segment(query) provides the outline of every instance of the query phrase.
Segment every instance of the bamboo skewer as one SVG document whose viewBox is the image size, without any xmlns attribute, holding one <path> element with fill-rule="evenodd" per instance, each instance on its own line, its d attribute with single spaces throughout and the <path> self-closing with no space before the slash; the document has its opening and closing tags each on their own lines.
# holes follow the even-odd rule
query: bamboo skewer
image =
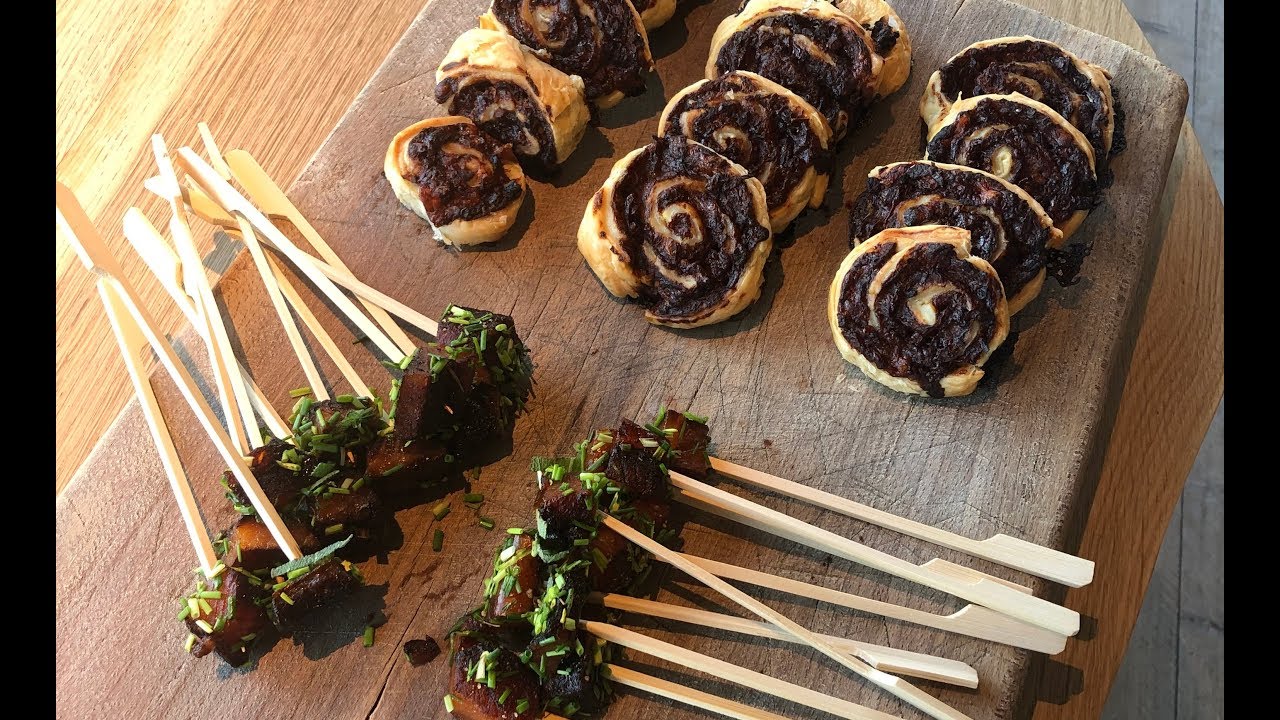
<svg viewBox="0 0 1280 720">
<path fill-rule="evenodd" d="M 814 488 L 718 458 L 711 457 L 711 465 L 718 473 L 743 482 L 780 493 L 838 513 L 1035 575 L 1073 587 L 1080 587 L 1091 583 L 1094 573 L 1094 562 L 1006 535 L 1000 534 L 979 541 L 899 516 Z"/>
<path fill-rule="evenodd" d="M 978 676 L 972 667 L 962 662 L 819 633 L 819 636 L 834 646 L 860 659 L 877 670 L 937 681 L 968 688 L 977 688 Z M 797 643 L 801 641 L 769 624 L 735 616 L 686 607 L 618 594 L 606 594 L 602 596 L 594 595 L 590 599 L 612 609 L 758 637 Z"/>
<path fill-rule="evenodd" d="M 149 347 L 146 339 L 110 285 L 100 282 L 97 287 L 128 374 L 134 387 L 139 404 L 160 458 L 189 538 L 195 550 L 202 571 L 206 577 L 214 577 L 219 562 L 210 540 L 210 534 L 204 523 L 189 482 L 147 375 L 141 364 L 141 353 Z"/>
<path fill-rule="evenodd" d="M 393 362 L 398 362 L 406 355 L 378 326 L 365 315 L 322 273 L 306 260 L 307 255 L 299 251 L 267 217 L 223 179 L 201 158 L 189 148 L 185 147 L 178 150 L 178 162 L 213 199 L 227 211 L 242 214 L 263 237 L 290 259 L 325 295 L 346 316 Z"/>
<path fill-rule="evenodd" d="M 967 716 L 896 676 L 874 669 L 862 661 L 843 652 L 788 618 L 697 565 L 684 559 L 681 555 L 606 513 L 599 513 L 602 523 L 651 554 L 674 566 L 753 613 L 827 656 L 851 671 L 938 720 L 967 720 Z"/>
<path fill-rule="evenodd" d="M 949 615 L 939 615 L 754 570 L 687 554 L 683 557 L 722 578 L 752 585 L 910 623 L 1054 655 L 1065 649 L 1067 638 L 978 605 L 970 604 Z"/>
<path fill-rule="evenodd" d="M 314 396 L 322 402 L 331 398 L 325 386 L 324 380 L 316 366 L 290 313 L 268 260 L 250 224 L 243 216 L 237 215 L 235 219 L 242 239 L 248 250 L 291 347 L 301 367 Z M 214 169 L 227 181 L 231 178 L 230 170 L 206 124 L 201 122 L 197 126 Z"/>
<path fill-rule="evenodd" d="M 94 228 L 71 191 L 60 183 L 56 183 L 57 213 L 68 240 L 86 268 L 99 276 L 99 283 L 110 286 L 140 329 L 220 454 L 247 495 L 258 514 L 289 560 L 302 556 L 297 543 L 274 508 L 267 500 L 256 479 L 224 429 L 217 421 L 211 409 L 172 347 L 159 332 L 155 323 L 132 287 L 124 278 L 118 263 Z"/>
<path fill-rule="evenodd" d="M 351 274 L 349 269 L 284 193 L 265 172 L 253 157 L 243 150 L 232 150 L 227 153 L 226 158 L 231 173 L 253 200 L 269 216 L 274 215 L 289 220 L 315 249 L 321 258 L 338 270 Z M 361 303 L 375 321 L 405 354 L 412 354 L 416 347 L 414 343 L 382 308 L 363 298 L 359 298 Z"/>
<path fill-rule="evenodd" d="M 211 344 L 208 329 L 194 303 L 193 293 L 188 293 L 182 282 L 181 262 L 173 250 L 166 243 L 158 231 L 138 208 L 128 208 L 123 219 L 124 234 L 139 255 L 177 305 L 187 320 L 206 344 Z M 236 367 L 249 390 L 249 399 L 254 409 L 272 434 L 279 438 L 287 437 L 290 432 L 284 421 L 273 408 L 244 365 L 237 358 Z"/>
<path fill-rule="evenodd" d="M 170 231 L 181 262 L 184 284 L 191 292 L 202 325 L 206 326 L 211 367 L 230 436 L 243 456 L 261 444 L 260 433 L 253 431 L 256 427 L 246 390 L 232 369 L 235 359 L 221 315 L 214 298 L 194 240 L 185 221 L 185 209 L 182 203 L 180 189 L 162 137 L 156 133 L 152 138 L 152 150 L 159 170 L 166 199 L 171 207 Z"/>
<path fill-rule="evenodd" d="M 675 683 L 637 672 L 628 668 L 612 664 L 603 664 L 602 669 L 603 676 L 612 682 L 645 691 L 662 697 L 738 720 L 787 720 L 782 716 L 755 708 Z"/>
<path fill-rule="evenodd" d="M 1079 613 L 985 578 L 974 582 L 958 578 L 953 574 L 918 565 L 806 523 L 746 499 L 712 487 L 676 472 L 670 472 L 672 485 L 681 491 L 675 497 L 682 502 L 690 498 L 699 502 L 702 509 L 893 575 L 948 593 L 1057 633 L 1073 637 L 1079 630 Z"/>
<path fill-rule="evenodd" d="M 828 695 L 751 670 L 744 668 L 714 657 L 699 653 L 623 628 L 595 621 L 579 621 L 579 626 L 589 633 L 605 641 L 678 664 L 744 686 L 849 720 L 894 720 L 895 716 L 845 700 Z"/>
</svg>

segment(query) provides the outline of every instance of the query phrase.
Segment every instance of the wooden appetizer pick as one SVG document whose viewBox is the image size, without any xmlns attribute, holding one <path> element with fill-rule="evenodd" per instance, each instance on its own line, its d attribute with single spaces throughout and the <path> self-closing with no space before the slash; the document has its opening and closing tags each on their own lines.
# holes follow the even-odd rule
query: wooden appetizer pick
<svg viewBox="0 0 1280 720">
<path fill-rule="evenodd" d="M 205 577 L 210 578 L 216 576 L 220 563 L 211 543 L 210 534 L 203 521 L 188 478 L 185 472 L 142 362 L 142 354 L 150 345 L 112 286 L 99 282 L 98 289 L 122 358 L 134 389 L 183 521 Z"/>
<path fill-rule="evenodd" d="M 185 210 L 181 197 L 180 188 L 161 135 L 152 135 L 152 149 L 160 174 L 164 196 L 171 208 L 170 231 L 179 255 L 185 286 L 190 290 L 202 324 L 206 326 L 211 366 L 230 436 L 243 456 L 262 443 L 244 386 L 234 376 L 235 356 L 191 232 L 185 220 Z"/>
<path fill-rule="evenodd" d="M 947 683 L 968 688 L 975 688 L 979 685 L 977 673 L 971 666 L 962 662 L 819 633 L 824 640 L 879 670 Z M 731 615 L 675 605 L 614 593 L 593 596 L 591 600 L 611 609 L 765 638 L 794 643 L 803 642 L 769 624 Z"/>
<path fill-rule="evenodd" d="M 1067 637 L 1021 621 L 978 605 L 970 604 L 949 615 L 940 615 L 853 594 L 700 557 L 684 554 L 683 557 L 722 578 L 745 583 L 893 619 L 1053 655 L 1065 649 Z"/>
<path fill-rule="evenodd" d="M 240 235 L 248 250 L 291 347 L 295 354 L 316 400 L 323 401 L 331 398 L 324 384 L 324 380 L 316 366 L 286 305 L 275 275 L 249 222 L 242 216 L 237 215 L 235 219 Z M 199 122 L 197 126 L 214 169 L 226 180 L 230 180 L 231 172 L 205 122 Z"/>
<path fill-rule="evenodd" d="M 893 720 L 895 716 L 819 692 L 732 664 L 726 661 L 690 650 L 623 628 L 600 622 L 583 620 L 578 623 L 587 632 L 603 640 L 715 676 L 724 680 L 760 691 L 849 720 Z"/>
<path fill-rule="evenodd" d="M 194 303 L 194 292 L 189 292 L 183 285 L 182 263 L 158 231 L 138 208 L 132 207 L 126 211 L 123 221 L 124 234 L 186 318 L 207 345 L 211 344 L 207 327 Z M 286 423 L 273 408 L 244 365 L 237 358 L 235 366 L 243 381 L 248 387 L 250 403 L 270 432 L 277 437 L 286 437 L 289 433 Z"/>
<path fill-rule="evenodd" d="M 826 655 L 851 671 L 929 715 L 940 720 L 958 720 L 969 717 L 949 706 L 898 677 L 875 669 L 860 660 L 845 653 L 785 616 L 751 597 L 692 562 L 607 513 L 599 513 L 603 524 L 656 557 L 688 574 L 753 613 Z M 678 474 L 670 472 L 673 484 Z"/>
<path fill-rule="evenodd" d="M 603 676 L 613 682 L 652 693 L 656 695 L 738 720 L 787 720 L 782 716 L 749 706 L 641 673 L 618 665 L 606 663 L 602 667 Z"/>
<path fill-rule="evenodd" d="M 398 362 L 407 355 L 376 324 L 371 321 L 334 285 L 332 281 L 306 260 L 306 253 L 300 253 L 282 232 L 272 224 L 270 220 L 216 173 L 213 168 L 188 147 L 178 150 L 178 162 L 217 203 L 230 212 L 242 214 L 262 236 L 290 259 L 309 280 L 319 288 L 331 302 L 353 321 L 368 338 L 393 362 Z"/>
<path fill-rule="evenodd" d="M 86 268 L 98 275 L 98 284 L 109 286 L 136 323 L 213 442 L 220 455 L 248 496 L 259 516 L 289 561 L 301 557 L 299 546 L 272 505 L 268 501 L 244 459 L 238 452 L 172 347 L 156 329 L 156 325 L 134 289 L 123 277 L 119 264 L 98 234 L 72 192 L 60 183 L 56 183 L 57 220 L 64 229 L 68 240 Z"/>
<path fill-rule="evenodd" d="M 1094 562 L 1000 533 L 982 541 L 972 539 L 883 511 L 830 493 L 718 458 L 712 457 L 710 461 L 713 469 L 723 475 L 873 524 L 1016 569 L 1072 587 L 1080 587 L 1091 583 L 1094 573 Z"/>
<path fill-rule="evenodd" d="M 710 486 L 675 472 L 670 472 L 672 485 L 677 488 L 676 499 L 704 510 L 873 568 L 962 598 L 1059 634 L 1074 636 L 1079 630 L 1079 613 L 985 578 L 974 581 L 946 572 L 912 563 L 806 523 L 779 512 Z"/>
<path fill-rule="evenodd" d="M 261 207 L 268 216 L 282 217 L 292 223 L 327 263 L 344 272 L 351 274 L 347 267 L 279 187 L 270 178 L 252 156 L 242 150 L 230 150 L 225 157 L 230 173 L 247 192 L 257 206 Z M 360 298 L 361 303 L 368 313 L 405 354 L 412 354 L 416 347 L 412 340 L 394 322 L 385 310 L 366 299 Z"/>
</svg>

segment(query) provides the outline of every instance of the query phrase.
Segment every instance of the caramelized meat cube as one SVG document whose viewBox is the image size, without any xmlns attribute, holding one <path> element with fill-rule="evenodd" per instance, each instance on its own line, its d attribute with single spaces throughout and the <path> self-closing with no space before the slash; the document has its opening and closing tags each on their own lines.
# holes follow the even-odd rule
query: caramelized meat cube
<svg viewBox="0 0 1280 720">
<path fill-rule="evenodd" d="M 408 441 L 407 445 L 388 437 L 379 441 L 370 448 L 366 472 L 379 488 L 392 492 L 414 488 L 423 484 L 437 482 L 460 470 L 459 465 L 441 441 L 434 439 L 420 439 Z"/>
<path fill-rule="evenodd" d="M 282 466 L 285 451 L 297 450 L 290 444 L 278 439 L 272 439 L 269 443 L 253 451 L 250 465 L 250 469 L 270 504 L 278 509 L 285 507 L 297 499 L 300 492 L 307 484 L 307 478 L 297 471 Z M 231 471 L 227 470 L 222 476 L 230 497 L 238 506 L 251 507 L 249 498 Z"/>
<path fill-rule="evenodd" d="M 369 486 L 364 486 L 345 494 L 337 493 L 316 498 L 313 502 L 312 525 L 315 531 L 326 536 L 341 536 L 354 531 L 357 536 L 367 537 L 369 530 L 381 524 L 384 519 L 382 513 L 383 506 L 377 494 Z"/>
<path fill-rule="evenodd" d="M 526 348 L 516 332 L 514 320 L 509 316 L 458 306 L 450 306 L 445 312 L 439 326 L 437 341 L 445 354 L 462 362 L 469 362 L 475 369 L 477 383 L 489 383 L 497 387 L 504 399 L 503 410 L 508 426 L 512 424 L 532 394 L 532 365 Z"/>
<path fill-rule="evenodd" d="M 494 342 L 487 342 L 491 338 L 496 341 L 503 333 L 515 334 L 515 322 L 510 316 L 498 314 L 492 312 L 459 306 L 454 306 L 440 321 L 436 341 L 442 347 L 459 347 L 464 340 L 470 344 L 470 338 L 479 339 L 481 333 L 485 336 L 484 349 L 480 354 L 483 364 L 491 367 L 502 365 L 498 344 Z M 497 330 L 500 325 L 504 330 Z"/>
<path fill-rule="evenodd" d="M 509 422 L 503 408 L 503 398 L 497 387 L 489 384 L 476 384 L 462 401 L 451 444 L 460 462 L 467 468 L 489 465 L 512 453 L 513 447 L 513 423 Z"/>
<path fill-rule="evenodd" d="M 593 566 L 590 576 L 592 589 L 604 593 L 622 592 L 628 589 L 637 578 L 641 568 L 637 568 L 637 554 L 632 552 L 632 544 L 618 533 L 607 527 L 601 526 L 589 546 L 589 554 Z"/>
<path fill-rule="evenodd" d="M 596 524 L 596 499 L 594 493 L 582 485 L 578 478 L 574 477 L 559 483 L 545 481 L 537 496 L 537 528 L 541 560 L 549 562 L 574 548 L 574 541 L 589 537 Z"/>
<path fill-rule="evenodd" d="M 255 518 L 244 517 L 237 520 L 228 534 L 229 558 L 235 558 L 235 562 L 239 567 L 252 571 L 274 567 L 286 561 L 286 557 L 275 541 L 265 524 Z M 315 552 L 321 549 L 324 545 L 305 523 L 286 521 L 286 526 L 297 542 L 304 554 Z"/>
<path fill-rule="evenodd" d="M 274 592 L 271 598 L 272 613 L 277 626 L 286 631 L 303 626 L 309 616 L 319 609 L 335 604 L 355 591 L 362 584 L 356 575 L 342 562 L 332 557 Z"/>
<path fill-rule="evenodd" d="M 418 351 L 402 375 L 395 408 L 394 430 L 391 436 L 402 444 L 411 440 L 427 437 L 456 423 L 455 414 L 472 383 L 472 372 L 468 366 L 445 357 L 432 354 L 424 347 Z M 432 372 L 433 364 L 438 365 L 437 372 Z"/>
<path fill-rule="evenodd" d="M 547 674 L 543 683 L 543 690 L 550 710 L 575 717 L 580 712 L 593 712 L 604 706 L 608 698 L 607 689 L 599 682 L 598 667 L 594 662 L 594 647 L 595 639 L 585 633 L 575 631 L 574 646 L 562 659 L 555 671 Z"/>
<path fill-rule="evenodd" d="M 522 663 L 517 655 L 491 638 L 466 632 L 459 632 L 451 636 L 452 653 L 450 658 L 449 703 L 453 715 L 464 720 L 532 720 L 543 715 L 542 691 L 537 675 Z"/>
<path fill-rule="evenodd" d="M 618 517 L 631 526 L 651 537 L 656 537 L 668 527 L 672 506 L 671 501 L 660 497 L 636 499 L 618 513 Z"/>
<path fill-rule="evenodd" d="M 664 460 L 668 468 L 699 480 L 706 478 L 710 471 L 710 464 L 707 451 L 710 440 L 708 426 L 703 422 L 691 419 L 685 413 L 669 409 L 657 426 L 665 431 L 666 439 L 670 445 L 671 457 Z"/>
<path fill-rule="evenodd" d="M 203 606 L 197 601 L 196 606 L 201 612 L 189 614 L 185 623 L 197 639 L 190 649 L 193 655 L 200 658 L 214 651 L 233 667 L 243 665 L 248 658 L 248 649 L 257 635 L 269 625 L 267 614 L 256 602 L 265 597 L 266 591 L 259 582 L 228 567 L 216 578 L 212 588 L 203 594 L 220 593 L 219 597 L 203 597 L 211 612 L 204 612 Z"/>
<path fill-rule="evenodd" d="M 658 497 L 665 498 L 670 496 L 668 478 L 661 464 L 654 456 L 652 452 L 641 446 L 623 447 L 615 444 L 608 456 L 605 474 L 611 486 L 619 488 L 623 494 L 624 500 L 633 501 L 644 498 Z"/>
<path fill-rule="evenodd" d="M 532 554 L 533 538 L 527 534 L 512 537 L 499 553 L 494 572 L 485 584 L 485 616 L 496 623 L 520 619 L 535 608 L 535 598 L 542 563 Z"/>
</svg>

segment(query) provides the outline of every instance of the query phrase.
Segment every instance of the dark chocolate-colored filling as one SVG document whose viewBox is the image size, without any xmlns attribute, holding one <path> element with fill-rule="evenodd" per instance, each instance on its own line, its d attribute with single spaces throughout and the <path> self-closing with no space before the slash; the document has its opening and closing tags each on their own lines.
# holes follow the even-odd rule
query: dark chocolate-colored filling
<svg viewBox="0 0 1280 720">
<path fill-rule="evenodd" d="M 692 113 L 690 138 L 714 149 L 743 167 L 763 182 L 770 212 L 782 206 L 810 168 L 821 174 L 829 173 L 832 155 L 814 131 L 802 109 L 796 107 L 783 96 L 765 89 L 756 80 L 737 73 L 732 73 L 709 82 L 683 97 L 668 116 L 666 135 L 684 135 L 685 115 Z M 716 134 L 723 129 L 739 130 L 746 138 L 717 139 Z"/>
<path fill-rule="evenodd" d="M 972 172 L 939 168 L 927 162 L 912 162 L 892 167 L 867 180 L 866 190 L 855 200 L 850 212 L 850 243 L 851 247 L 887 228 L 936 224 L 960 227 L 971 233 L 971 253 L 989 261 L 997 271 L 1009 297 L 1013 297 L 1044 268 L 1046 247 L 1051 234 L 1029 204 L 1015 193 L 991 178 Z M 936 195 L 937 199 L 900 211 L 901 206 L 921 196 Z M 1004 235 L 1004 247 L 998 247 L 1001 228 Z M 999 219 L 998 223 L 981 210 L 990 211 Z"/>
<path fill-rule="evenodd" d="M 519 84 L 505 80 L 483 82 L 473 81 L 462 85 L 466 75 L 458 74 L 446 78 L 436 85 L 435 100 L 446 106 L 449 113 L 469 117 L 488 135 L 511 146 L 517 156 L 536 170 L 553 170 L 557 165 L 557 153 L 552 130 L 543 105 Z M 499 106 L 505 101 L 514 106 L 514 111 L 497 107 L 488 120 L 482 118 L 495 106 Z M 526 131 L 537 141 L 536 149 L 528 145 Z"/>
<path fill-rule="evenodd" d="M 951 100 L 985 94 L 1007 94 L 1019 92 L 1051 107 L 1081 131 L 1092 145 L 1100 176 L 1105 175 L 1108 157 L 1105 147 L 1105 130 L 1110 119 L 1105 111 L 1103 92 L 1072 61 L 1061 49 L 1049 43 L 1033 39 L 968 50 L 941 68 L 942 93 Z M 1111 154 L 1118 152 L 1124 145 L 1113 138 Z"/>
<path fill-rule="evenodd" d="M 1028 105 L 1010 100 L 983 99 L 973 108 L 958 115 L 952 123 L 942 128 L 927 145 L 927 158 L 932 161 L 965 165 L 991 171 L 993 154 L 1007 146 L 1013 158 L 1009 181 L 1019 186 L 1038 201 L 1057 225 L 1063 223 L 1078 210 L 1090 210 L 1098 203 L 1098 185 L 1088 155 L 1078 146 L 1074 137 L 1052 117 Z M 980 130 L 990 130 L 980 138 L 971 137 Z"/>
<path fill-rule="evenodd" d="M 515 38 L 544 57 L 548 63 L 566 73 L 583 78 L 587 99 L 599 98 L 616 90 L 628 96 L 640 95 L 645 89 L 644 73 L 653 68 L 645 53 L 645 37 L 637 26 L 628 3 L 617 0 L 494 0 L 491 7 L 493 13 Z M 534 29 L 525 21 L 527 16 L 543 16 L 547 18 L 546 28 Z M 595 17 L 582 13 L 581 3 L 589 6 Z"/>
<path fill-rule="evenodd" d="M 873 41 L 876 53 L 883 57 L 887 57 L 895 46 L 900 35 L 888 22 L 885 18 L 881 18 L 871 25 L 864 25 Z"/>
<path fill-rule="evenodd" d="M 838 135 L 843 126 L 838 122 L 841 110 L 848 114 L 848 125 L 856 124 L 875 97 L 876 81 L 873 75 L 873 54 L 851 20 L 846 23 L 798 12 L 766 17 L 734 33 L 721 48 L 716 60 L 717 73 L 722 75 L 737 69 L 755 72 L 777 82 L 805 99 L 822 112 Z M 797 34 L 804 36 L 830 58 L 830 62 L 814 55 L 794 38 Z"/>
<path fill-rule="evenodd" d="M 1004 294 L 998 280 L 956 255 L 956 247 L 945 243 L 921 243 L 910 248 L 884 283 L 875 299 L 874 312 L 878 327 L 871 326 L 872 311 L 867 302 L 868 291 L 879 270 L 899 251 L 898 243 L 888 242 L 875 247 L 854 262 L 841 287 L 838 311 L 838 327 L 849 344 L 878 368 L 891 375 L 916 381 L 932 398 L 945 396 L 941 381 L 954 371 L 975 364 L 988 350 L 996 332 L 996 311 Z M 935 296 L 931 302 L 937 316 L 932 326 L 919 323 L 910 307 L 909 300 L 932 285 L 950 283 L 954 289 Z M 972 341 L 967 336 L 974 325 L 979 329 Z"/>
<path fill-rule="evenodd" d="M 473 124 L 461 122 L 423 129 L 410 140 L 406 153 L 413 163 L 413 171 L 405 177 L 419 186 L 419 194 L 430 220 L 437 225 L 447 225 L 458 220 L 471 220 L 491 214 L 509 205 L 522 195 L 523 189 L 520 182 L 508 176 L 504 162 L 516 162 L 510 145 L 500 144 Z"/>
<path fill-rule="evenodd" d="M 659 137 L 635 157 L 614 189 L 612 209 L 622 233 L 618 254 L 644 282 L 639 300 L 659 317 L 675 320 L 691 320 L 717 307 L 736 286 L 755 248 L 771 236 L 768 228 L 758 223 L 747 176 L 731 173 L 729 161 L 713 151 L 679 137 Z M 646 258 L 646 244 L 666 268 L 696 280 L 691 289 L 668 279 Z M 666 207 L 679 209 L 668 222 L 669 235 L 649 223 L 650 214 L 660 214 Z M 701 242 L 687 243 L 700 231 Z"/>
</svg>

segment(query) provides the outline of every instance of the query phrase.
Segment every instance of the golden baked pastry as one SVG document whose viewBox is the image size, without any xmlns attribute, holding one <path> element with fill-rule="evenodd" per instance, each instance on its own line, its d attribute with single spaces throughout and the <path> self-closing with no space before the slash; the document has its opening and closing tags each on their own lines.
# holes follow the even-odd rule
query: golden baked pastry
<svg viewBox="0 0 1280 720">
<path fill-rule="evenodd" d="M 581 79 L 564 73 L 540 60 L 510 36 L 498 31 L 473 27 L 457 38 L 437 69 L 435 98 L 451 114 L 469 117 L 490 136 L 510 145 L 527 169 L 552 171 L 569 156 L 581 140 L 590 116 Z"/>
<path fill-rule="evenodd" d="M 655 324 L 690 329 L 731 318 L 759 297 L 765 266 L 773 246 L 764 187 L 743 168 L 705 146 L 680 136 L 659 138 L 619 159 L 601 189 L 588 202 L 578 232 L 578 248 L 606 289 L 616 297 L 631 297 L 646 308 L 646 320 Z"/>
<path fill-rule="evenodd" d="M 893 93 L 904 85 L 910 74 L 912 55 L 911 41 L 904 23 L 893 8 L 883 0 L 839 0 L 835 3 L 839 9 L 849 15 L 866 29 L 872 41 L 873 50 L 885 60 L 879 77 L 878 94 L 882 97 Z"/>
<path fill-rule="evenodd" d="M 969 233 L 965 229 L 935 225 L 886 229 L 851 250 L 839 267 L 829 291 L 828 318 L 833 337 L 841 355 L 871 379 L 898 392 L 936 397 L 963 396 L 972 392 L 984 373 L 982 366 L 1009 334 L 1008 306 L 995 268 L 969 252 Z"/>
<path fill-rule="evenodd" d="M 970 232 L 970 253 L 990 262 L 999 275 L 1008 300 L 1010 315 L 1015 314 L 1038 295 L 1045 278 L 1046 250 L 1062 245 L 1062 236 L 1039 203 L 1018 186 L 984 171 L 968 167 L 924 161 L 909 161 L 874 168 L 869 175 L 865 188 L 850 208 L 849 235 L 851 248 L 887 228 L 935 224 L 959 227 Z"/>
<path fill-rule="evenodd" d="M 525 176 L 510 146 L 499 142 L 482 131 L 468 118 L 459 115 L 426 119 L 407 127 L 394 137 L 384 158 L 384 173 L 401 203 L 432 225 L 437 239 L 448 245 L 464 246 L 493 242 L 501 238 L 515 221 L 526 190 Z"/>
<path fill-rule="evenodd" d="M 825 116 L 836 140 L 843 137 L 849 125 L 860 121 L 877 94 L 883 60 L 874 50 L 871 38 L 859 23 L 830 3 L 811 0 L 750 0 L 739 12 L 724 18 L 713 35 L 705 76 L 710 80 L 735 70 L 752 71 L 780 84 L 806 100 Z"/>
<path fill-rule="evenodd" d="M 614 106 L 624 97 L 639 95 L 645 91 L 645 74 L 654 69 L 646 31 L 639 14 L 629 0 L 491 0 L 489 11 L 479 18 L 481 27 L 505 31 L 548 63 L 565 73 L 582 78 L 587 99 L 603 109 Z"/>
<path fill-rule="evenodd" d="M 1028 36 L 998 38 L 977 42 L 958 53 L 931 76 L 921 101 L 921 115 L 927 126 L 937 125 L 957 99 L 986 94 L 1008 94 L 1016 92 L 1047 105 L 1064 117 L 1088 139 L 1093 149 L 1099 177 L 1106 176 L 1110 157 L 1123 148 L 1123 128 L 1118 125 L 1116 107 L 1110 75 L 1104 68 L 1082 59 L 1052 42 Z"/>
<path fill-rule="evenodd" d="M 652 31 L 669 21 L 677 8 L 677 0 L 637 0 L 632 3 L 639 13 L 646 31 Z"/>
<path fill-rule="evenodd" d="M 1018 93 L 1007 95 L 984 95 L 963 99 L 953 104 L 945 117 L 931 129 L 925 159 L 982 169 L 1017 185 L 1038 201 L 1065 238 L 1073 234 L 1098 201 L 1099 191 L 1092 147 L 1082 134 L 1053 109 Z"/>
<path fill-rule="evenodd" d="M 702 80 L 681 90 L 669 101 L 659 121 L 658 134 L 663 135 L 681 135 L 702 143 L 742 166 L 762 183 L 766 193 L 772 230 L 780 233 L 806 206 L 819 207 L 826 191 L 833 156 L 829 148 L 830 129 L 822 115 L 806 101 L 775 82 L 751 72 L 735 71 L 713 80 Z"/>
</svg>

